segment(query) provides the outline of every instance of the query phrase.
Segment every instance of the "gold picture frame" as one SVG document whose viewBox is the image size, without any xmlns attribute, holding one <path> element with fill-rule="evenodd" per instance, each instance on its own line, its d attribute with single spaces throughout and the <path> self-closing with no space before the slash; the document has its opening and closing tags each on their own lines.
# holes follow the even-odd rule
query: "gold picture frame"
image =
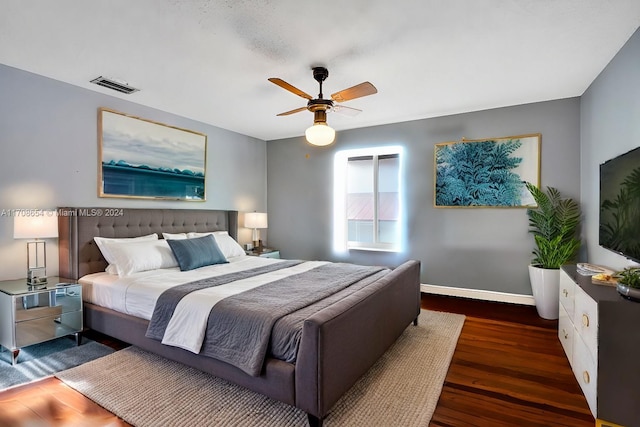
<svg viewBox="0 0 640 427">
<path fill-rule="evenodd" d="M 541 133 L 513 136 L 439 143 L 434 146 L 434 207 L 461 208 L 491 207 L 510 208 L 515 207 L 524 208 L 536 206 L 534 199 L 525 186 L 525 182 L 530 182 L 539 187 L 540 179 L 540 157 Z"/>
<path fill-rule="evenodd" d="M 205 183 L 207 135 L 202 133 L 176 127 L 130 115 L 106 108 L 99 108 L 98 117 L 99 162 L 98 167 L 98 193 L 100 197 L 134 198 L 189 201 L 206 201 Z"/>
</svg>

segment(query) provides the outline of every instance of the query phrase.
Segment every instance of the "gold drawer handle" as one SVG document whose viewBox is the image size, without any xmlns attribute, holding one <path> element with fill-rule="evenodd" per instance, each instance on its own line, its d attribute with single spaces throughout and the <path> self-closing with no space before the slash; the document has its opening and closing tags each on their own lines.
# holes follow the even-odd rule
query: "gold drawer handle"
<svg viewBox="0 0 640 427">
<path fill-rule="evenodd" d="M 590 376 L 588 372 L 586 371 L 584 371 L 583 374 L 583 379 L 586 384 L 589 384 L 590 380 Z"/>
<path fill-rule="evenodd" d="M 567 289 L 563 289 L 562 294 L 563 292 L 564 297 L 568 297 L 568 293 Z"/>
<path fill-rule="evenodd" d="M 582 316 L 582 322 L 585 327 L 589 327 L 589 319 L 588 315 L 584 314 Z"/>
</svg>

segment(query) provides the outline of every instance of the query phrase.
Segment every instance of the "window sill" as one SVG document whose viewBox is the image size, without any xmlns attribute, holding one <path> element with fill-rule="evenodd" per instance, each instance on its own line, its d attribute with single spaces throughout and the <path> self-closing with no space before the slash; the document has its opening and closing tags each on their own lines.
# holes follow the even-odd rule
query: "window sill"
<svg viewBox="0 0 640 427">
<path fill-rule="evenodd" d="M 348 247 L 347 250 L 350 251 L 354 251 L 352 250 L 359 251 L 380 252 L 396 253 L 400 253 L 402 251 L 398 248 L 387 248 L 367 247 Z"/>
</svg>

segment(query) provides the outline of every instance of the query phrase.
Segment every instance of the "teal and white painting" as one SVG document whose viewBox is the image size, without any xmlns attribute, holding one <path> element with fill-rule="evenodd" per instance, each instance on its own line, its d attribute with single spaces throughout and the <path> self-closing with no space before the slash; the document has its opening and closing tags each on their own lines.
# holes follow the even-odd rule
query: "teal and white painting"
<svg viewBox="0 0 640 427">
<path fill-rule="evenodd" d="M 541 134 L 532 134 L 492 139 L 468 140 L 435 144 L 435 183 L 434 206 L 439 207 L 528 207 L 535 206 L 535 202 L 525 185 L 527 181 L 539 186 L 540 156 L 540 146 Z"/>
<path fill-rule="evenodd" d="M 99 114 L 100 159 L 99 182 L 99 197 L 125 197 L 199 201 L 205 201 L 205 171 L 207 135 L 200 133 L 170 126 L 106 109 L 101 107 Z"/>
</svg>

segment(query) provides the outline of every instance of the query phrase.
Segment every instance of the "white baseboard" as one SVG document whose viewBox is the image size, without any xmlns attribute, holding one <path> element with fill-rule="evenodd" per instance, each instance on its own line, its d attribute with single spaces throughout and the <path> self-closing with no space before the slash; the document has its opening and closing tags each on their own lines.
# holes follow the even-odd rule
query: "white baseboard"
<svg viewBox="0 0 640 427">
<path fill-rule="evenodd" d="M 420 284 L 421 292 L 434 294 L 490 301 L 502 302 L 526 305 L 536 305 L 532 295 L 526 295 L 474 289 L 462 288 L 425 284 Z"/>
</svg>

